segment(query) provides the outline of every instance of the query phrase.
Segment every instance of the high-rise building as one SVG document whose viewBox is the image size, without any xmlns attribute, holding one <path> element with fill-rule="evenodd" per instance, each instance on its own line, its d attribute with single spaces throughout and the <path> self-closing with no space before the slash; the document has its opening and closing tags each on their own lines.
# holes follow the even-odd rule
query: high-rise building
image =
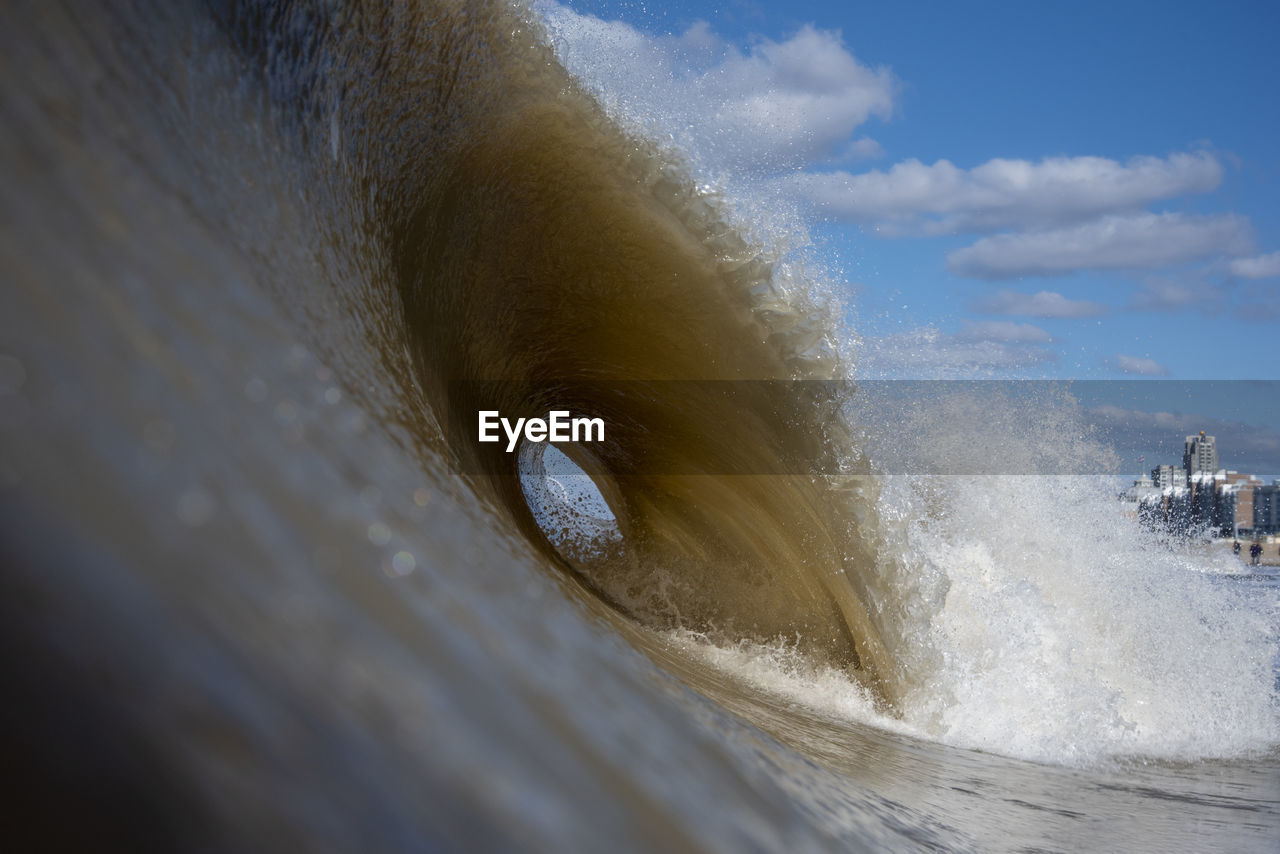
<svg viewBox="0 0 1280 854">
<path fill-rule="evenodd" d="M 1151 470 L 1151 479 L 1156 487 L 1160 489 L 1187 485 L 1187 477 L 1186 472 L 1171 465 L 1161 464 Z"/>
<path fill-rule="evenodd" d="M 1280 532 L 1280 486 L 1272 485 L 1256 487 L 1253 492 L 1253 528 L 1255 534 L 1264 534 L 1268 535 Z"/>
<path fill-rule="evenodd" d="M 1215 526 L 1225 535 L 1235 536 L 1248 535 L 1254 530 L 1254 489 L 1262 485 L 1256 476 L 1231 471 L 1215 476 Z"/>
<path fill-rule="evenodd" d="M 1214 436 L 1206 436 L 1205 431 L 1201 430 L 1197 436 L 1186 436 L 1183 464 L 1189 480 L 1197 474 L 1211 475 L 1217 471 L 1218 465 L 1218 458 Z"/>
</svg>

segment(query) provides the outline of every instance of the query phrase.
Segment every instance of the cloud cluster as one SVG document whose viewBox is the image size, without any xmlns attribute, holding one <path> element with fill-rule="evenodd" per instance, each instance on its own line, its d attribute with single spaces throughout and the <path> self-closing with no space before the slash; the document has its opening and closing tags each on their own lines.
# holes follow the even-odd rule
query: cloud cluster
<svg viewBox="0 0 1280 854">
<path fill-rule="evenodd" d="M 947 256 L 947 268 L 958 276 L 993 280 L 1032 276 L 1056 276 L 1083 270 L 1164 269 L 1215 256 L 1236 257 L 1230 268 L 1237 277 L 1260 278 L 1280 275 L 1280 253 L 1244 259 L 1254 246 L 1249 220 L 1235 215 L 1199 216 L 1145 211 L 1154 202 L 1214 191 L 1221 183 L 1225 171 L 1217 158 L 1206 152 L 1134 157 L 1125 162 L 1099 157 L 1056 157 L 1035 161 L 998 158 L 965 170 L 944 159 L 929 165 L 913 159 L 897 163 L 887 171 L 806 173 L 787 178 L 800 196 L 831 217 L 874 226 L 881 236 L 927 236 L 964 233 L 989 234 Z"/>
<path fill-rule="evenodd" d="M 929 166 L 915 159 L 900 162 L 886 172 L 875 170 L 855 175 L 844 171 L 798 175 L 793 180 L 799 194 L 833 217 L 876 226 L 889 235 L 987 232 L 1005 228 L 1029 229 L 1060 226 L 1106 214 L 1137 211 L 1155 201 L 1214 190 L 1223 178 L 1223 166 L 1208 153 L 1180 153 L 1166 158 L 1138 157 L 1123 163 L 1102 157 L 1055 157 L 1036 162 L 996 158 L 967 171 L 943 159 Z"/>
<path fill-rule="evenodd" d="M 1043 318 L 1079 318 L 1100 316 L 1108 312 L 1108 308 L 1101 304 L 1089 301 L 1068 299 L 1058 292 L 1040 291 L 1033 294 L 1026 294 L 1011 290 L 1001 290 L 973 304 L 974 310 L 987 314 L 1034 317 Z"/>
<path fill-rule="evenodd" d="M 1058 276 L 1085 270 L 1162 270 L 1209 258 L 1226 258 L 1234 276 L 1256 279 L 1280 276 L 1280 253 L 1245 258 L 1254 248 L 1252 227 L 1246 217 L 1229 214 L 1202 216 L 1145 211 L 1152 203 L 1213 191 L 1220 185 L 1225 172 L 1219 160 L 1207 152 L 1176 153 L 1164 158 L 1145 156 L 1123 162 L 1101 157 L 1054 157 L 1036 162 L 996 158 L 966 171 L 943 159 L 931 165 L 912 159 L 895 164 L 888 171 L 804 173 L 787 179 L 798 195 L 831 217 L 874 227 L 882 237 L 988 234 L 947 256 L 948 271 L 963 277 L 996 280 L 1032 276 Z"/>
<path fill-rule="evenodd" d="M 1109 361 L 1112 367 L 1124 374 L 1149 377 L 1168 376 L 1170 372 L 1162 365 L 1150 357 L 1140 357 L 1122 354 L 1116 354 Z"/>
<path fill-rule="evenodd" d="M 956 337 L 961 340 L 996 341 L 1010 343 L 1049 343 L 1053 337 L 1045 330 L 1030 324 L 999 321 L 985 321 L 983 322 L 968 322 Z"/>
<path fill-rule="evenodd" d="M 879 153 L 878 143 L 866 138 L 850 141 L 855 130 L 873 116 L 888 118 L 894 111 L 898 83 L 887 69 L 862 65 L 845 46 L 839 34 L 806 26 L 784 41 L 761 39 L 744 52 L 720 40 L 703 21 L 676 37 L 651 37 L 622 22 L 606 22 L 552 2 L 538 4 L 563 62 L 607 106 L 622 107 L 614 113 L 630 122 L 640 121 L 680 142 L 689 151 L 720 168 L 766 175 L 830 160 L 861 159 Z"/>
<path fill-rule="evenodd" d="M 1223 295 L 1219 289 L 1202 278 L 1172 276 L 1153 276 L 1145 279 L 1130 301 L 1130 308 L 1142 311 L 1174 311 L 1198 304 L 1211 309 L 1221 303 Z"/>
<path fill-rule="evenodd" d="M 1239 258 L 1232 261 L 1230 265 L 1230 272 L 1236 276 L 1249 279 L 1263 279 L 1280 277 L 1280 251 L 1253 257 Z"/>
<path fill-rule="evenodd" d="M 982 238 L 973 245 L 948 254 L 947 269 L 960 276 L 988 279 L 1004 279 L 1030 275 L 1055 276 L 1083 270 L 1116 270 L 1166 268 L 1216 255 L 1248 252 L 1252 244 L 1252 229 L 1247 219 L 1235 215 L 1193 216 L 1173 213 L 1159 214 L 1148 213 L 1124 216 L 1106 216 L 1067 228 L 1042 231 L 1014 232 Z"/>
</svg>

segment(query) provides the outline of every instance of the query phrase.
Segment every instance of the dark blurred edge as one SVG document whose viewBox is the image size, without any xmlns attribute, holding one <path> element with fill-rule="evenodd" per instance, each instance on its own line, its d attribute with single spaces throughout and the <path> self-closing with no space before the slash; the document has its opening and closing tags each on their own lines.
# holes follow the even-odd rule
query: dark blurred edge
<svg viewBox="0 0 1280 854">
<path fill-rule="evenodd" d="M 121 696 L 115 668 L 92 666 L 98 650 L 63 604 L 70 591 L 53 592 L 75 563 L 83 564 L 86 551 L 28 509 L 0 501 L 0 684 L 4 687 L 0 709 L 0 751 L 4 764 L 0 817 L 6 851 L 140 852 L 210 850 L 212 823 L 196 797 L 161 756 L 161 747 L 127 711 L 130 698 Z"/>
</svg>

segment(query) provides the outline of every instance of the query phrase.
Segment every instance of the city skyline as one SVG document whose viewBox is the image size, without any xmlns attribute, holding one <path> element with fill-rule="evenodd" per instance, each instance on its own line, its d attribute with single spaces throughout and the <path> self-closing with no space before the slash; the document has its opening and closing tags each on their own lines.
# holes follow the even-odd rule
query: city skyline
<svg viewBox="0 0 1280 854">
<path fill-rule="evenodd" d="M 1121 495 L 1122 499 L 1138 503 L 1138 518 L 1149 528 L 1180 534 L 1213 533 L 1223 537 L 1270 537 L 1280 532 L 1280 479 L 1267 482 L 1256 474 L 1220 468 L 1215 437 L 1201 431 L 1185 437 L 1181 469 L 1162 462 L 1150 471 L 1150 476 L 1143 474 Z"/>
</svg>

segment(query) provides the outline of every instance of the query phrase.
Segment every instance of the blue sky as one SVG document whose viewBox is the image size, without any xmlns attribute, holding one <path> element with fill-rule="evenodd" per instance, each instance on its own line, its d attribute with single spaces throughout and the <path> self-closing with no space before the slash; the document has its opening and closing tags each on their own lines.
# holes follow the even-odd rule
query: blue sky
<svg viewBox="0 0 1280 854">
<path fill-rule="evenodd" d="M 1054 378 L 1280 379 L 1280 96 L 1274 91 L 1280 79 L 1280 3 L 749 2 L 616 3 L 573 0 L 565 6 L 542 3 L 569 64 L 628 112 L 649 116 L 731 185 L 739 178 L 770 186 L 808 211 L 853 300 L 854 325 L 865 338 L 864 370 L 884 376 L 976 376 Z"/>
</svg>

